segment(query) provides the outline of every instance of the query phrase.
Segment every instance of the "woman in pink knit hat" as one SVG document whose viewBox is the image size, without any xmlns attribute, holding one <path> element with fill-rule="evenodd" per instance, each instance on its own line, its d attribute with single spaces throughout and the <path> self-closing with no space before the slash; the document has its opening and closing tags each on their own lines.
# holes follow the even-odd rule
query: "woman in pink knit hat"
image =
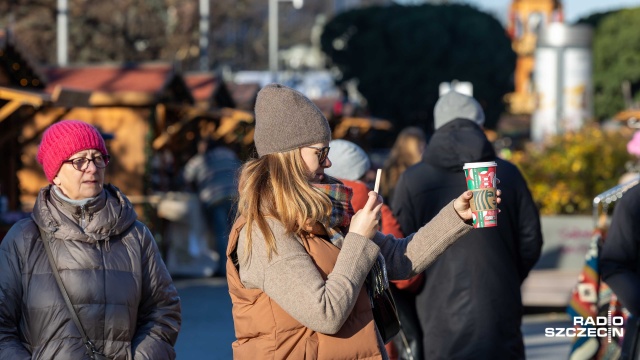
<svg viewBox="0 0 640 360">
<path fill-rule="evenodd" d="M 95 127 L 81 121 L 64 120 L 50 126 L 43 134 L 37 157 L 50 183 L 39 192 L 31 217 L 15 224 L 0 245 L 0 359 L 54 359 L 58 360 L 97 359 L 175 359 L 174 346 L 181 323 L 180 300 L 149 229 L 138 220 L 132 205 L 123 193 L 113 185 L 104 184 L 104 174 L 110 160 L 103 138 Z"/>
</svg>

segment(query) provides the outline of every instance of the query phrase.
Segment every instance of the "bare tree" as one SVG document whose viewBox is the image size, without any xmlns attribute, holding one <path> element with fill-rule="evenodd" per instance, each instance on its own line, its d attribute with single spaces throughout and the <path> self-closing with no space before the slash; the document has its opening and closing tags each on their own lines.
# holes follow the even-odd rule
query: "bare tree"
<svg viewBox="0 0 640 360">
<path fill-rule="evenodd" d="M 198 45 L 199 33 L 199 0 L 117 0 L 105 1 L 69 0 L 69 40 L 68 47 L 70 63 L 137 62 L 150 61 L 174 61 L 180 64 L 183 70 L 198 70 L 199 49 Z M 211 69 L 227 66 L 234 70 L 245 69 L 259 70 L 268 68 L 268 26 L 267 22 L 268 2 L 263 0 L 209 0 L 211 6 L 209 64 Z M 10 27 L 35 61 L 45 64 L 56 64 L 56 0 L 0 0 L 0 27 Z M 303 8 L 296 11 L 288 2 L 279 3 L 279 41 L 281 49 L 297 44 L 309 44 L 311 29 L 318 14 L 333 16 L 335 1 L 305 1 Z M 361 0 L 359 5 L 364 5 L 389 2 L 385 0 Z"/>
</svg>

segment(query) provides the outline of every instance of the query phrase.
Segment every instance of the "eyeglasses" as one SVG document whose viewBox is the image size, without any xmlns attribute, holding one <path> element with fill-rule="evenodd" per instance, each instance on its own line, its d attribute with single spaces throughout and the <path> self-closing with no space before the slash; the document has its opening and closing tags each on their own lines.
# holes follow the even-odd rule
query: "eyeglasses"
<svg viewBox="0 0 640 360">
<path fill-rule="evenodd" d="M 110 159 L 110 155 L 98 155 L 91 159 L 83 157 L 67 160 L 63 161 L 63 163 L 71 163 L 74 168 L 79 171 L 84 171 L 87 169 L 90 162 L 93 162 L 97 169 L 101 169 L 106 167 L 109 163 Z"/>
<path fill-rule="evenodd" d="M 317 150 L 318 160 L 320 164 L 324 163 L 328 156 L 330 149 L 330 147 L 328 146 L 320 148 L 316 147 L 308 146 L 305 147 L 307 148 L 311 148 Z"/>
</svg>

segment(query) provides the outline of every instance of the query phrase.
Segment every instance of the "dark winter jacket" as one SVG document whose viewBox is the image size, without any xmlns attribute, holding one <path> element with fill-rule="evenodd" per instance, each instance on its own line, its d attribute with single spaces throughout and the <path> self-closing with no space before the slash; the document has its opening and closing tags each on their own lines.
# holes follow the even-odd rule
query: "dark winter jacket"
<svg viewBox="0 0 640 360">
<path fill-rule="evenodd" d="M 0 245 L 0 359 L 24 360 L 29 359 L 79 360 L 88 358 L 80 334 L 71 318 L 51 270 L 38 227 L 46 231 L 60 275 L 87 335 L 106 356 L 112 359 L 175 359 L 174 348 L 181 322 L 179 297 L 159 253 L 153 237 L 147 228 L 137 220 L 132 205 L 117 188 L 107 185 L 102 193 L 82 207 L 73 206 L 54 195 L 51 186 L 42 189 L 36 201 L 31 218 L 20 221 L 13 226 Z"/>
<path fill-rule="evenodd" d="M 439 128 L 432 137 L 425 153 L 423 161 L 407 169 L 397 184 L 392 208 L 405 233 L 410 234 L 438 213 L 440 208 L 466 190 L 463 166 L 464 162 L 497 161 L 498 188 L 502 190 L 498 227 L 474 229 L 449 248 L 425 272 L 425 285 L 416 298 L 416 307 L 423 331 L 424 359 L 524 359 L 524 348 L 520 329 L 522 312 L 520 286 L 539 257 L 542 243 L 539 215 L 525 181 L 514 165 L 497 157 L 481 128 L 471 121 L 464 119 L 456 119 Z"/>
<path fill-rule="evenodd" d="M 625 307 L 635 316 L 640 316 L 640 221 L 640 186 L 635 186 L 626 192 L 616 205 L 614 211 L 612 220 L 602 250 L 600 258 L 601 271 L 603 280 L 610 286 Z"/>
</svg>

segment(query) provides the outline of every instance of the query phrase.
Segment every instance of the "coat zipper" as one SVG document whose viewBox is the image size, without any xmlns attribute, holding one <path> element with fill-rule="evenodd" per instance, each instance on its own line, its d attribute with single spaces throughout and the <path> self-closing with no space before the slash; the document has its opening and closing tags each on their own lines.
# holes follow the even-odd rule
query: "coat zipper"
<svg viewBox="0 0 640 360">
<path fill-rule="evenodd" d="M 103 304 L 105 305 L 104 309 L 103 316 L 105 327 L 107 323 L 106 318 L 107 299 L 106 290 L 106 261 L 105 261 L 103 249 L 101 245 L 101 241 L 96 241 L 96 245 L 98 250 L 100 254 L 101 262 L 101 268 L 103 280 Z M 106 352 L 106 340 L 104 335 L 106 332 L 106 328 L 103 326 L 101 338 L 94 340 L 102 340 L 103 343 L 102 352 Z"/>
<path fill-rule="evenodd" d="M 86 218 L 85 220 L 86 214 L 85 207 L 86 206 L 82 205 L 80 207 L 81 212 L 80 217 L 80 224 L 82 229 L 84 230 L 86 226 Z"/>
<path fill-rule="evenodd" d="M 103 316 L 105 320 L 104 322 L 106 325 L 106 306 L 107 302 L 106 293 L 106 263 L 104 257 L 104 253 L 101 245 L 101 241 L 96 241 L 96 247 L 100 254 L 102 268 L 101 268 L 103 280 L 103 304 L 105 304 L 105 310 Z M 85 229 L 86 225 L 86 210 L 84 205 L 81 205 L 80 208 L 81 213 L 80 216 L 80 224 L 83 230 Z M 103 351 L 105 351 L 104 347 L 106 344 L 106 340 L 103 338 L 106 331 L 103 327 L 101 339 L 103 342 Z M 97 341 L 98 339 L 93 340 Z"/>
</svg>

